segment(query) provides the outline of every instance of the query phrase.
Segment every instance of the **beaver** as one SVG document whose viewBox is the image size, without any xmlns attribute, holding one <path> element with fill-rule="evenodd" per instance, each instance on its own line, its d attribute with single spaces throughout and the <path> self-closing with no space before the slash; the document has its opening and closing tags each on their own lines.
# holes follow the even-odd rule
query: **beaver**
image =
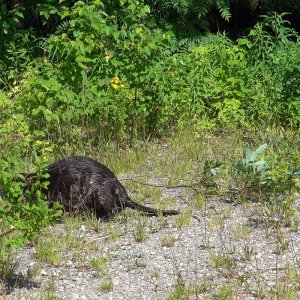
<svg viewBox="0 0 300 300">
<path fill-rule="evenodd" d="M 148 215 L 175 215 L 180 213 L 176 210 L 160 210 L 138 204 L 131 199 L 127 193 L 124 187 L 109 168 L 102 164 L 88 157 L 82 156 L 75 156 L 62 159 L 48 166 L 44 172 L 50 175 L 45 180 L 50 182 L 47 188 L 47 195 L 50 205 L 57 201 L 62 204 L 64 211 L 69 212 L 80 212 L 88 210 L 94 212 L 97 218 L 109 217 L 122 210 L 127 207 L 140 211 Z M 26 175 L 27 182 L 33 181 L 36 173 Z"/>
</svg>

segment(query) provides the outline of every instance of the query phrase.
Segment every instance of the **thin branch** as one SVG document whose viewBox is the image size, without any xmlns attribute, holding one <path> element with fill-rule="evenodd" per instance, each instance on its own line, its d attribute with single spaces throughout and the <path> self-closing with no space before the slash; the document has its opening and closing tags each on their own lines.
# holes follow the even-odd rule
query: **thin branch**
<svg viewBox="0 0 300 300">
<path fill-rule="evenodd" d="M 16 227 L 12 227 L 11 229 L 1 234 L 0 233 L 0 238 L 12 232 L 16 229 Z"/>
<path fill-rule="evenodd" d="M 165 185 L 153 184 L 141 182 L 132 178 L 127 178 L 129 179 L 122 179 L 125 180 L 129 180 L 139 184 L 147 186 L 158 187 L 170 189 L 183 188 L 191 188 L 191 189 L 195 190 L 195 186 L 201 186 L 203 185 L 199 182 L 200 183 L 195 183 L 187 185 L 188 184 L 171 185 Z"/>
</svg>

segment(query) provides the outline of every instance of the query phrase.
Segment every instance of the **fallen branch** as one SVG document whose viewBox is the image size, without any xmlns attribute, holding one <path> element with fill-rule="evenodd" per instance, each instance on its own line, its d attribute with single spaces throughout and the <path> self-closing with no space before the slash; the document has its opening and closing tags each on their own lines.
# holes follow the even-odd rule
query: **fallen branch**
<svg viewBox="0 0 300 300">
<path fill-rule="evenodd" d="M 17 228 L 13 226 L 11 229 L 5 232 L 0 234 L 0 238 L 12 232 Z"/>
<path fill-rule="evenodd" d="M 127 179 L 122 179 L 120 180 L 124 181 L 122 180 L 127 181 L 129 180 L 142 185 L 156 187 L 171 189 L 182 188 L 190 188 L 195 190 L 194 186 L 202 186 L 202 185 L 199 181 L 199 183 L 188 184 L 170 185 L 166 185 L 152 184 L 139 181 L 132 178 L 125 178 Z"/>
</svg>

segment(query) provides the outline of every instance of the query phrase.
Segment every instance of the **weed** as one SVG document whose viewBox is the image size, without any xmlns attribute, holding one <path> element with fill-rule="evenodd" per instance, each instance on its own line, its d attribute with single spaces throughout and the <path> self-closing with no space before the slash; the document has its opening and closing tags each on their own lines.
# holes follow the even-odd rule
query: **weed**
<svg viewBox="0 0 300 300">
<path fill-rule="evenodd" d="M 83 234 L 79 231 L 78 232 L 78 236 L 77 236 L 72 233 L 68 233 L 64 235 L 59 237 L 60 238 L 63 240 L 64 240 L 64 247 L 67 249 L 77 250 L 81 249 L 84 243 L 84 239 L 80 236 Z"/>
<path fill-rule="evenodd" d="M 12 252 L 8 250 L 0 244 L 0 280 L 5 279 L 7 279 L 11 277 L 15 271 L 18 265 Z"/>
<path fill-rule="evenodd" d="M 40 262 L 43 262 L 48 263 L 53 265 L 57 265 L 61 264 L 62 260 L 62 257 L 63 245 L 61 245 L 60 241 L 56 240 L 47 240 L 45 241 L 39 241 L 36 246 L 36 251 L 35 255 Z"/>
<path fill-rule="evenodd" d="M 52 278 L 45 283 L 44 290 L 41 294 L 36 297 L 30 297 L 30 300 L 57 300 L 61 299 L 59 297 L 55 295 L 56 291 L 56 287 L 55 286 L 54 281 Z"/>
<path fill-rule="evenodd" d="M 189 288 L 187 284 L 182 277 L 181 274 L 178 274 L 176 282 L 173 288 L 173 292 L 169 295 L 167 299 L 170 300 L 180 300 L 189 299 L 190 292 Z"/>
<path fill-rule="evenodd" d="M 201 194 L 202 193 L 197 193 L 195 199 L 196 206 L 199 208 L 204 208 L 206 204 L 205 201 L 206 203 L 206 199 L 205 195 Z"/>
<path fill-rule="evenodd" d="M 223 220 L 228 219 L 231 217 L 231 210 L 229 209 L 225 209 L 221 211 L 221 217 Z"/>
<path fill-rule="evenodd" d="M 98 252 L 100 247 L 99 248 L 99 244 L 98 240 L 92 240 L 88 242 L 87 242 L 83 245 L 85 250 L 93 252 Z"/>
<path fill-rule="evenodd" d="M 232 256 L 229 256 L 231 255 L 225 253 L 219 254 L 212 253 L 210 256 L 209 260 L 212 266 L 220 270 L 220 272 L 229 277 L 232 277 L 234 274 L 236 266 L 236 263 Z"/>
<path fill-rule="evenodd" d="M 104 280 L 103 278 L 100 286 L 100 289 L 101 291 L 106 293 L 112 291 L 113 289 L 113 282 L 111 277 L 105 277 Z"/>
<path fill-rule="evenodd" d="M 119 239 L 122 235 L 123 234 L 123 230 L 122 230 L 119 228 L 118 228 L 111 223 L 109 225 L 109 238 L 110 240 L 115 241 Z"/>
<path fill-rule="evenodd" d="M 41 266 L 38 264 L 34 264 L 32 267 L 28 268 L 27 273 L 27 277 L 30 279 L 34 279 L 36 277 L 40 276 L 41 272 Z"/>
<path fill-rule="evenodd" d="M 189 225 L 192 219 L 192 210 L 190 209 L 185 209 L 180 215 L 176 217 L 176 226 L 180 229 Z"/>
<path fill-rule="evenodd" d="M 161 238 L 161 246 L 164 247 L 173 247 L 175 244 L 177 240 L 178 239 L 174 236 L 165 236 Z"/>
<path fill-rule="evenodd" d="M 234 235 L 238 238 L 242 239 L 246 239 L 250 234 L 251 232 L 251 228 L 245 224 L 238 224 L 233 230 Z"/>
<path fill-rule="evenodd" d="M 287 285 L 284 283 L 280 283 L 278 284 L 267 291 L 265 291 L 265 299 L 271 300 L 274 299 L 291 300 L 295 299 L 298 290 L 298 286 L 296 285 Z"/>
<path fill-rule="evenodd" d="M 103 229 L 103 225 L 100 220 L 96 218 L 95 214 L 88 212 L 86 212 L 79 216 L 79 224 L 82 226 L 80 227 L 85 226 L 94 230 L 97 232 L 101 232 Z"/>
<path fill-rule="evenodd" d="M 262 289 L 261 287 L 260 293 L 262 296 L 263 294 L 265 299 L 278 299 L 291 300 L 297 298 L 296 294 L 297 295 L 299 283 L 299 276 L 297 268 L 294 267 L 289 264 L 285 266 L 285 272 L 284 276 L 280 278 L 280 280 L 277 279 L 275 284 L 268 289 Z"/>
<path fill-rule="evenodd" d="M 235 292 L 233 288 L 228 284 L 222 284 L 218 289 L 216 293 L 216 299 L 225 300 L 230 300 L 235 298 Z"/>
<path fill-rule="evenodd" d="M 91 259 L 89 263 L 91 268 L 92 268 L 97 271 L 97 274 L 102 277 L 107 275 L 108 271 L 107 269 L 107 265 L 109 261 L 109 259 L 105 256 L 101 256 L 99 257 L 95 257 Z"/>
<path fill-rule="evenodd" d="M 141 257 L 135 257 L 135 258 L 131 260 L 127 266 L 127 269 L 128 271 L 146 267 L 146 264 L 143 258 Z"/>
<path fill-rule="evenodd" d="M 243 260 L 250 261 L 250 260 L 254 253 L 254 251 L 253 247 L 248 247 L 250 246 L 246 245 L 243 248 L 243 252 L 239 255 L 241 255 L 241 259 Z"/>
<path fill-rule="evenodd" d="M 62 221 L 65 225 L 67 229 L 68 232 L 75 230 L 81 226 L 81 221 L 79 215 L 72 216 L 72 215 L 65 213 L 62 217 Z"/>
<path fill-rule="evenodd" d="M 68 232 L 65 234 L 57 234 L 55 238 L 52 237 L 51 233 L 47 233 L 45 236 L 40 238 L 36 245 L 36 257 L 40 260 L 38 261 L 49 263 L 55 265 L 59 265 L 62 261 L 62 255 L 65 250 L 69 249 L 76 250 L 80 250 L 84 244 L 84 241 L 80 235 L 82 235 L 81 230 L 82 229 L 78 229 L 79 238 L 72 233 Z"/>
<path fill-rule="evenodd" d="M 129 221 L 138 218 L 140 215 L 141 214 L 137 211 L 126 208 L 125 209 L 118 213 L 114 216 L 114 220 L 119 223 L 125 223 L 125 224 Z"/>
<path fill-rule="evenodd" d="M 300 282 L 300 275 L 299 270 L 295 267 L 289 264 L 288 263 L 285 267 L 285 277 L 288 283 L 294 283 L 299 284 Z"/>
<path fill-rule="evenodd" d="M 140 223 L 135 226 L 134 230 L 133 234 L 134 232 L 135 241 L 140 242 L 142 242 L 148 238 L 148 235 L 145 230 L 145 226 L 142 224 Z"/>
<path fill-rule="evenodd" d="M 148 228 L 150 233 L 154 233 L 157 232 L 162 229 L 167 227 L 168 223 L 168 218 L 164 216 L 160 213 L 159 213 L 158 217 L 153 219 L 149 220 L 149 223 Z"/>
<path fill-rule="evenodd" d="M 209 284 L 208 280 L 206 276 L 203 276 L 202 278 L 197 281 L 196 286 L 196 295 L 200 293 L 201 294 L 207 292 L 209 289 Z"/>
<path fill-rule="evenodd" d="M 213 230 L 219 230 L 222 225 L 223 227 L 224 222 L 225 221 L 220 218 L 212 218 L 210 219 L 209 219 L 208 223 L 208 227 Z"/>
</svg>

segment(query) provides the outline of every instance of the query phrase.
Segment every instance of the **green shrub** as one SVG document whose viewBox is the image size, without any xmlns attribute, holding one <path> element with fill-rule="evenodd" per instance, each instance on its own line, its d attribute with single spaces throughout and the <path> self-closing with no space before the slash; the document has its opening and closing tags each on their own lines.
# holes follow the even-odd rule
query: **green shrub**
<svg viewBox="0 0 300 300">
<path fill-rule="evenodd" d="M 48 203 L 44 192 L 47 187 L 48 183 L 45 179 L 49 176 L 44 173 L 46 159 L 46 155 L 53 150 L 52 144 L 38 139 L 43 136 L 43 132 L 31 132 L 26 121 L 26 116 L 13 112 L 13 104 L 2 94 L 0 94 L 0 108 L 1 122 L 0 133 L 1 137 L 0 142 L 0 242 L 1 247 L 5 246 L 9 248 L 21 246 L 26 242 L 35 238 L 42 228 L 49 224 L 53 224 L 57 218 L 61 215 L 60 206 L 55 204 L 52 208 L 48 208 Z M 29 154 L 35 157 L 33 160 L 37 173 L 33 183 L 27 187 L 25 177 L 20 173 L 27 169 L 24 157 Z"/>
<path fill-rule="evenodd" d="M 237 189 L 238 195 L 249 200 L 257 201 L 264 205 L 265 213 L 268 215 L 274 215 L 279 218 L 279 221 L 283 221 L 286 225 L 293 225 L 295 222 L 295 210 L 293 206 L 295 199 L 295 193 L 297 189 L 297 178 L 300 173 L 293 170 L 289 170 L 287 164 L 283 162 L 274 161 L 269 163 L 263 159 L 259 159 L 259 156 L 267 149 L 267 144 L 263 144 L 254 151 L 246 149 L 244 158 L 233 165 L 233 177 L 235 181 L 235 188 Z M 294 165 L 294 169 L 298 168 Z"/>
<path fill-rule="evenodd" d="M 251 101 L 248 101 L 248 114 L 259 121 L 275 124 L 299 126 L 300 98 L 299 82 L 300 74 L 300 47 L 299 38 L 296 33 L 292 29 L 288 27 L 289 22 L 284 19 L 285 14 L 275 15 L 265 16 L 264 21 L 256 24 L 247 37 L 239 40 L 238 44 L 240 48 L 245 49 L 245 53 L 249 66 L 248 68 L 250 73 L 249 79 L 251 94 Z"/>
<path fill-rule="evenodd" d="M 283 15 L 266 16 L 264 21 L 255 25 L 248 35 L 235 43 L 223 34 L 209 35 L 180 47 L 181 43 L 175 39 L 173 34 L 156 28 L 151 21 L 150 8 L 142 2 L 121 0 L 113 4 L 95 0 L 86 3 L 82 1 L 77 1 L 71 9 L 65 5 L 58 6 L 52 13 L 63 20 L 54 33 L 45 38 L 39 45 L 46 55 L 29 60 L 28 56 L 22 63 L 22 71 L 15 79 L 7 95 L 14 104 L 14 113 L 20 118 L 26 116 L 26 125 L 31 132 L 47 132 L 48 137 L 60 145 L 65 144 L 76 145 L 83 141 L 96 143 L 101 139 L 116 138 L 120 140 L 164 134 L 173 127 L 191 125 L 198 131 L 250 125 L 254 122 L 266 122 L 286 126 L 299 126 L 299 93 L 300 47 L 296 35 L 288 26 Z M 43 16 L 47 16 L 47 8 L 42 8 Z"/>
<path fill-rule="evenodd" d="M 156 62 L 163 60 L 165 56 L 169 54 L 168 43 L 171 35 L 158 29 L 151 29 L 145 26 L 144 21 L 149 13 L 149 7 L 137 2 L 127 1 L 120 1 L 120 7 L 121 14 L 107 16 L 100 1 L 92 1 L 90 5 L 78 1 L 72 9 L 66 9 L 60 12 L 62 19 L 67 19 L 54 35 L 49 37 L 46 50 L 49 54 L 48 58 L 36 59 L 33 64 L 28 65 L 28 69 L 23 75 L 23 80 L 16 83 L 11 95 L 20 105 L 26 101 L 26 115 L 30 116 L 35 130 L 47 125 L 47 129 L 53 134 L 59 135 L 65 124 L 79 121 L 81 125 L 97 127 L 97 131 L 105 130 L 109 135 L 110 131 L 122 137 L 124 133 L 132 132 L 137 128 L 141 131 L 146 130 L 154 117 L 156 106 L 152 98 L 143 96 L 142 88 L 150 83 L 149 71 Z M 119 86 L 114 83 L 115 79 L 121 80 Z"/>
</svg>

